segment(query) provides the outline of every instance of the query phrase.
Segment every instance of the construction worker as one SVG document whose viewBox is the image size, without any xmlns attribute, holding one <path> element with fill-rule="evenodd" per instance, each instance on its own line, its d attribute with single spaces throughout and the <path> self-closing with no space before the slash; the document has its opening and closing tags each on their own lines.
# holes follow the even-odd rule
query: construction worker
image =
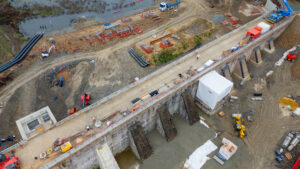
<svg viewBox="0 0 300 169">
<path fill-rule="evenodd" d="M 196 59 L 199 60 L 200 59 L 200 55 L 198 50 L 195 51 L 196 55 Z"/>
<path fill-rule="evenodd" d="M 81 101 L 83 101 L 83 107 L 87 105 L 89 105 L 89 100 L 91 99 L 89 94 L 85 93 L 84 95 L 81 95 Z"/>
<path fill-rule="evenodd" d="M 70 110 L 70 114 L 73 114 L 77 112 L 79 110 L 75 107 Z"/>
</svg>

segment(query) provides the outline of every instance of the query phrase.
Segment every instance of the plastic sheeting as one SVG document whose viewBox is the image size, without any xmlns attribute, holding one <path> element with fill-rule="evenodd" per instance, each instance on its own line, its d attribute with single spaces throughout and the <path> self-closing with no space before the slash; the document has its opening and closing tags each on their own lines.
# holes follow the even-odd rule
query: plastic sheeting
<svg viewBox="0 0 300 169">
<path fill-rule="evenodd" d="M 264 7 L 265 10 L 270 11 L 276 10 L 276 6 L 277 7 L 271 0 L 267 0 L 266 5 Z"/>
<path fill-rule="evenodd" d="M 209 154 L 217 149 L 217 147 L 212 141 L 208 140 L 201 146 L 194 151 L 189 157 L 186 161 L 184 165 L 184 168 L 187 169 L 200 169 L 206 162 L 206 161 L 210 159 L 210 158 L 206 156 L 209 155 Z"/>
<path fill-rule="evenodd" d="M 263 22 L 261 22 L 257 25 L 262 28 L 261 33 L 262 34 L 263 34 L 270 30 L 271 28 L 272 27 L 268 24 Z"/>
<path fill-rule="evenodd" d="M 202 101 L 205 104 L 212 110 L 214 109 L 218 102 L 222 100 L 225 96 L 229 94 L 233 86 L 233 83 L 224 77 L 219 74 L 215 71 L 213 71 L 208 73 L 201 78 L 199 80 L 198 88 L 197 90 L 196 97 Z"/>
</svg>

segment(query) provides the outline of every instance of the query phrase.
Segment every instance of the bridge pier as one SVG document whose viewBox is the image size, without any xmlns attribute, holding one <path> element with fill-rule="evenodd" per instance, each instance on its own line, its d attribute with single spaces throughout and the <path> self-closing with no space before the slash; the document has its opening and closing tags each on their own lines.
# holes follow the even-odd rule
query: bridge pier
<svg viewBox="0 0 300 169">
<path fill-rule="evenodd" d="M 120 169 L 117 162 L 116 161 L 114 156 L 107 143 L 104 144 L 100 146 L 100 147 L 96 149 L 97 157 L 99 164 L 101 169 Z"/>
<path fill-rule="evenodd" d="M 267 43 L 265 47 L 264 48 L 265 51 L 269 53 L 273 53 L 275 50 L 274 39 L 272 36 L 271 38 L 267 40 Z"/>
<path fill-rule="evenodd" d="M 238 61 L 237 66 L 236 64 L 234 73 L 237 77 L 242 79 L 249 80 L 250 78 L 249 72 L 248 69 L 246 60 L 246 56 L 243 56 L 239 58 Z"/>
<path fill-rule="evenodd" d="M 157 127 L 157 129 L 162 136 L 165 137 L 166 140 L 169 141 L 173 140 L 176 136 L 177 135 L 177 131 L 174 124 L 169 111 L 167 107 L 165 105 L 159 109 L 158 110 Z"/>
<path fill-rule="evenodd" d="M 141 125 L 137 124 L 135 124 L 130 127 L 129 132 L 130 146 L 133 152 L 137 158 L 141 160 L 146 159 L 152 154 L 152 148 L 149 143 L 147 137 L 146 139 L 145 133 Z"/>
<path fill-rule="evenodd" d="M 262 62 L 262 58 L 260 46 L 258 46 L 254 48 L 252 53 L 250 57 L 250 59 L 253 63 L 257 64 L 261 64 Z"/>
<path fill-rule="evenodd" d="M 182 96 L 186 112 L 187 118 L 188 121 L 190 125 L 192 125 L 196 122 L 200 120 L 199 114 L 198 114 L 196 106 L 193 98 L 191 94 L 186 92 L 187 93 L 183 93 Z"/>
<path fill-rule="evenodd" d="M 229 65 L 227 64 L 224 66 L 223 66 L 221 70 L 222 70 L 222 73 L 224 77 L 231 81 L 232 81 L 232 79 Z"/>
</svg>

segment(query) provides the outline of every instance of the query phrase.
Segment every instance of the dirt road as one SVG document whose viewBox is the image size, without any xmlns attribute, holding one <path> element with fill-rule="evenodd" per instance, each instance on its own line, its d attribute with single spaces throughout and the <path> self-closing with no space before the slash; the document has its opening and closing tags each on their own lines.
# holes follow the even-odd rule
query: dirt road
<svg viewBox="0 0 300 169">
<path fill-rule="evenodd" d="M 33 79 L 37 77 L 47 70 L 56 66 L 69 62 L 86 58 L 90 58 L 94 59 L 96 58 L 100 58 L 120 49 L 125 48 L 154 34 L 157 32 L 162 31 L 168 25 L 175 25 L 180 23 L 186 20 L 190 17 L 194 15 L 199 13 L 199 10 L 204 10 L 203 3 L 200 7 L 198 4 L 199 2 L 195 0 L 187 1 L 183 2 L 182 7 L 189 6 L 189 10 L 185 10 L 185 12 L 179 15 L 179 17 L 171 19 L 169 22 L 154 29 L 148 32 L 146 32 L 136 37 L 129 40 L 124 43 L 117 43 L 113 46 L 107 48 L 103 50 L 95 52 L 90 52 L 89 54 L 83 53 L 78 53 L 58 58 L 49 62 L 41 62 L 33 66 L 27 71 L 22 74 L 22 76 L 17 77 L 13 82 L 6 86 L 0 92 L 0 96 L 1 94 L 0 100 L 6 100 L 19 88 Z"/>
</svg>

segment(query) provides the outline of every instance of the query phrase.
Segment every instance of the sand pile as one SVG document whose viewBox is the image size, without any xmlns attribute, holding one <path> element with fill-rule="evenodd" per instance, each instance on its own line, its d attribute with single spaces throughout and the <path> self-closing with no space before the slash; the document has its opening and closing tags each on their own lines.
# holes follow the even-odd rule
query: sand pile
<svg viewBox="0 0 300 169">
<path fill-rule="evenodd" d="M 294 45 L 299 44 L 300 44 L 300 35 L 299 31 L 300 25 L 300 17 L 298 14 L 293 21 L 285 31 L 285 32 L 281 34 L 281 35 L 277 40 L 277 44 L 278 44 L 282 47 L 286 49 L 289 49 L 293 47 Z"/>
</svg>

